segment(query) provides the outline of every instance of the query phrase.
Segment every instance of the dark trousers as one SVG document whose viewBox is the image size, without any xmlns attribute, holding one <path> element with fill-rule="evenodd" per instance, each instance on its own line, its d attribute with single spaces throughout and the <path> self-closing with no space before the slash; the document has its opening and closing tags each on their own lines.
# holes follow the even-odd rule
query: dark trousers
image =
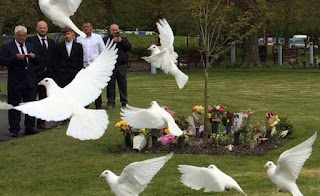
<svg viewBox="0 0 320 196">
<path fill-rule="evenodd" d="M 102 105 L 102 99 L 101 94 L 95 101 L 95 106 L 97 107 L 101 107 Z"/>
<path fill-rule="evenodd" d="M 35 97 L 37 97 L 38 94 L 38 100 L 39 100 L 43 99 L 47 97 L 46 92 L 46 88 L 42 85 L 38 85 L 36 88 L 36 93 Z M 37 126 L 39 126 L 44 125 L 45 121 L 40 119 L 37 119 L 37 123 L 36 121 Z M 39 80 L 39 83 L 41 80 L 43 79 Z"/>
<path fill-rule="evenodd" d="M 96 108 L 100 107 L 101 109 L 102 103 L 102 99 L 101 95 L 95 100 L 95 104 Z M 85 108 L 89 108 L 89 105 L 88 105 L 86 106 L 85 107 Z"/>
<path fill-rule="evenodd" d="M 8 87 L 8 103 L 13 105 L 14 106 L 18 106 L 21 102 L 21 101 L 25 102 L 34 101 L 35 99 L 35 94 L 36 88 L 30 88 L 28 84 L 27 84 L 17 87 Z M 9 132 L 14 133 L 18 133 L 20 130 L 21 112 L 13 109 L 12 109 L 8 111 L 9 124 L 10 128 L 9 127 Z M 25 132 L 32 132 L 34 129 L 35 122 L 35 118 L 28 115 L 25 115 L 24 126 L 25 124 Z"/>
<path fill-rule="evenodd" d="M 122 104 L 122 105 L 126 105 L 128 103 L 127 96 L 127 80 L 126 82 L 127 66 L 125 65 L 117 65 L 113 71 L 113 76 L 112 74 L 111 79 L 108 83 L 107 90 L 107 97 L 108 101 L 107 105 L 109 106 L 113 106 L 115 105 L 116 91 L 115 86 L 117 80 L 118 88 L 119 88 L 120 100 Z"/>
</svg>

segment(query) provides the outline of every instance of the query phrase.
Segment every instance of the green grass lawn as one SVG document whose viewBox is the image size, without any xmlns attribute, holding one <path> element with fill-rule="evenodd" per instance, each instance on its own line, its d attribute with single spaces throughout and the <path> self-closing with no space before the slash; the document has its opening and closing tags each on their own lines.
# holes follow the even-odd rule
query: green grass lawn
<svg viewBox="0 0 320 196">
<path fill-rule="evenodd" d="M 310 137 L 315 131 L 319 130 L 320 110 L 320 71 L 314 71 L 271 69 L 219 69 L 210 73 L 209 87 L 210 91 L 209 104 L 224 104 L 233 112 L 244 111 L 249 107 L 256 111 L 252 121 L 263 121 L 266 112 L 270 111 L 286 116 L 294 122 L 294 130 L 293 139 L 280 148 L 260 157 L 236 156 L 217 156 L 181 154 L 176 154 L 155 177 L 142 195 L 170 196 L 219 195 L 239 195 L 235 190 L 224 193 L 205 193 L 187 188 L 179 180 L 178 164 L 187 164 L 206 167 L 212 163 L 234 178 L 248 195 L 265 196 L 274 195 L 278 196 L 291 194 L 280 194 L 273 183 L 268 179 L 264 165 L 269 160 L 276 161 L 282 152 Z M 112 195 L 112 194 L 104 179 L 99 178 L 100 173 L 105 169 L 109 169 L 119 174 L 125 166 L 132 162 L 155 157 L 161 155 L 127 154 L 110 154 L 109 150 L 124 145 L 122 135 L 114 125 L 120 118 L 120 112 L 119 101 L 116 107 L 109 111 L 110 124 L 105 134 L 101 139 L 94 141 L 80 141 L 65 135 L 66 127 L 64 126 L 35 135 L 0 143 L 0 195 L 8 196 L 23 195 L 85 195 Z M 203 75 L 201 71 L 186 72 L 191 77 L 183 90 L 178 89 L 173 78 L 159 71 L 157 75 L 151 75 L 147 73 L 128 73 L 128 92 L 131 105 L 139 107 L 149 107 L 150 101 L 155 100 L 161 105 L 165 105 L 176 112 L 176 115 L 190 115 L 194 105 L 203 104 Z M 318 138 L 313 147 L 313 153 L 304 166 L 297 182 L 303 194 L 309 196 L 318 196 L 320 191 L 320 138 Z"/>
</svg>

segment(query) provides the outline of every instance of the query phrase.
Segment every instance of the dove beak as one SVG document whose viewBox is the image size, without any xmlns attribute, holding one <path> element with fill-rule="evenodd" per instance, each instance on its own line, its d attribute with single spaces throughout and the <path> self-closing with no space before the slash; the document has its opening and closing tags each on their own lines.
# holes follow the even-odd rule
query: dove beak
<svg viewBox="0 0 320 196">
<path fill-rule="evenodd" d="M 267 167 L 268 164 L 265 164 L 264 167 L 264 168 L 268 168 Z"/>
<path fill-rule="evenodd" d="M 151 51 L 152 50 L 152 46 L 151 46 L 146 50 L 150 50 Z"/>
<path fill-rule="evenodd" d="M 43 80 L 39 82 L 38 85 L 43 85 Z"/>
</svg>

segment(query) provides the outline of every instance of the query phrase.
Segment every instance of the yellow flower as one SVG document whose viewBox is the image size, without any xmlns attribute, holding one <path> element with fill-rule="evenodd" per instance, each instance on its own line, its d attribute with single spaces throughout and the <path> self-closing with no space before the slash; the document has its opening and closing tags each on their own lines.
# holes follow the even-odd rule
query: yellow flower
<svg viewBox="0 0 320 196">
<path fill-rule="evenodd" d="M 118 122 L 114 125 L 121 130 L 122 130 L 126 131 L 130 129 L 130 125 L 128 124 L 126 123 L 128 122 L 126 122 L 122 120 Z"/>
<path fill-rule="evenodd" d="M 211 117 L 211 113 L 207 113 L 207 118 L 210 119 Z"/>
<path fill-rule="evenodd" d="M 145 134 L 146 133 L 146 129 L 144 128 L 142 129 L 140 129 L 140 133 Z"/>
<path fill-rule="evenodd" d="M 170 130 L 167 128 L 166 127 L 164 131 L 165 133 L 166 134 L 170 134 Z"/>
</svg>

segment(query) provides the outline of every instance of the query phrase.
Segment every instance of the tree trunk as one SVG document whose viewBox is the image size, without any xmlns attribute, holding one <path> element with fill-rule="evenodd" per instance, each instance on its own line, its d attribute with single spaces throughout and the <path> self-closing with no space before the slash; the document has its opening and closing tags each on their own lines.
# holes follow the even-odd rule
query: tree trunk
<svg viewBox="0 0 320 196">
<path fill-rule="evenodd" d="M 117 23 L 116 22 L 114 16 L 114 11 L 115 11 L 114 7 L 114 3 L 113 0 L 105 0 L 105 6 L 107 17 L 107 24 Z"/>
<path fill-rule="evenodd" d="M 260 66 L 259 52 L 258 49 L 258 32 L 256 32 L 249 36 L 247 40 L 245 40 L 243 47 L 243 61 L 242 66 L 251 67 L 256 67 Z"/>
<path fill-rule="evenodd" d="M 204 67 L 205 71 L 205 80 L 204 97 L 204 106 L 205 110 L 204 117 L 204 131 L 205 133 L 209 133 L 208 126 L 208 117 L 207 119 L 208 113 L 207 109 L 208 107 L 208 81 L 209 75 L 208 73 L 209 69 L 208 71 L 209 65 L 209 58 L 210 57 L 206 56 L 206 67 Z"/>
</svg>

